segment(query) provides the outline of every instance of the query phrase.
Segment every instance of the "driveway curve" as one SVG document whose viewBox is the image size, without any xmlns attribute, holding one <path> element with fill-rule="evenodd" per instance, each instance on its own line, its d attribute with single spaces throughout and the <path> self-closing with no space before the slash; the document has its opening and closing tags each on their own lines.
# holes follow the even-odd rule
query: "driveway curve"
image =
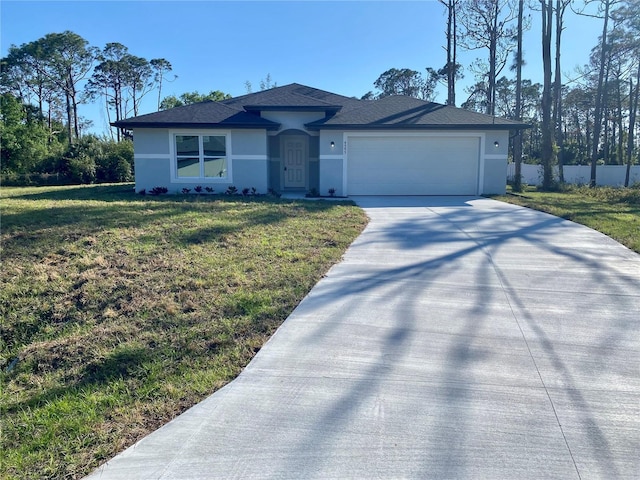
<svg viewBox="0 0 640 480">
<path fill-rule="evenodd" d="M 540 212 L 477 197 L 362 197 L 355 199 L 370 217 L 370 223 L 343 257 L 314 288 L 236 380 L 96 470 L 89 478 L 111 479 L 310 478 L 448 478 L 589 479 L 640 478 L 640 256 L 596 231 Z"/>
</svg>

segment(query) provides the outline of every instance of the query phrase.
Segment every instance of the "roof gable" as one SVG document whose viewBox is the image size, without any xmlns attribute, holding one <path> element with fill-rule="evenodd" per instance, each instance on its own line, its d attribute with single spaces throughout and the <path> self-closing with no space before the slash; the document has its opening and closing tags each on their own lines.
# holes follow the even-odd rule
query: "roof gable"
<svg viewBox="0 0 640 480">
<path fill-rule="evenodd" d="M 288 109 L 297 110 L 322 110 L 335 111 L 354 108 L 360 105 L 363 101 L 295 83 L 225 100 L 221 103 L 247 110 L 284 110 Z"/>
</svg>

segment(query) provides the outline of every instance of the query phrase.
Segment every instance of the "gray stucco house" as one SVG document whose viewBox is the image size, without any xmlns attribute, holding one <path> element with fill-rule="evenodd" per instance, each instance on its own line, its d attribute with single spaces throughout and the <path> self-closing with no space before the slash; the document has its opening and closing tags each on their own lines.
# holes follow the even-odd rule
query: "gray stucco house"
<svg viewBox="0 0 640 480">
<path fill-rule="evenodd" d="M 338 196 L 365 195 L 461 195 L 498 194 L 505 192 L 509 130 L 527 128 L 525 124 L 404 96 L 391 96 L 376 100 L 359 100 L 297 84 L 291 84 L 218 102 L 203 102 L 118 121 L 111 125 L 132 130 L 134 141 L 136 191 L 161 186 L 173 193 L 200 185 L 223 193 L 231 184 L 239 189 L 254 188 L 262 194 L 271 189 L 281 192 L 318 190 L 324 196 L 332 188 Z"/>
</svg>

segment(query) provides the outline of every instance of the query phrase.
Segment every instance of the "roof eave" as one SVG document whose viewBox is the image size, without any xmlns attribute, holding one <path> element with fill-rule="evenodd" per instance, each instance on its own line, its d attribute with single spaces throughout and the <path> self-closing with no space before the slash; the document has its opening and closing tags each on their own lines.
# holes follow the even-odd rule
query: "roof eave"
<svg viewBox="0 0 640 480">
<path fill-rule="evenodd" d="M 179 128 L 202 129 L 227 129 L 231 128 L 238 129 L 254 129 L 279 130 L 280 124 L 267 125 L 261 124 L 233 123 L 196 123 L 174 122 L 112 122 L 110 125 L 114 127 L 129 129 L 138 128 Z"/>
<path fill-rule="evenodd" d="M 320 124 L 309 123 L 304 126 L 310 130 L 404 130 L 519 130 L 531 128 L 531 125 L 525 124 L 515 124 L 511 125 L 503 124 L 429 124 L 427 125 L 405 124 Z"/>
</svg>

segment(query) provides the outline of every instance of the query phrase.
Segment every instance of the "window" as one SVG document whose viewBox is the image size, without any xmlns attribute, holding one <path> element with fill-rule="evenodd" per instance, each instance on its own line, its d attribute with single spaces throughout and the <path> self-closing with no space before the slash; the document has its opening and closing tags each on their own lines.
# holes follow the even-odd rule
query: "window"
<svg viewBox="0 0 640 480">
<path fill-rule="evenodd" d="M 178 179 L 201 178 L 214 179 L 219 178 L 226 179 L 228 175 L 228 171 L 226 151 L 226 135 L 209 135 L 175 134 L 175 143 L 176 165 L 176 175 Z"/>
</svg>

